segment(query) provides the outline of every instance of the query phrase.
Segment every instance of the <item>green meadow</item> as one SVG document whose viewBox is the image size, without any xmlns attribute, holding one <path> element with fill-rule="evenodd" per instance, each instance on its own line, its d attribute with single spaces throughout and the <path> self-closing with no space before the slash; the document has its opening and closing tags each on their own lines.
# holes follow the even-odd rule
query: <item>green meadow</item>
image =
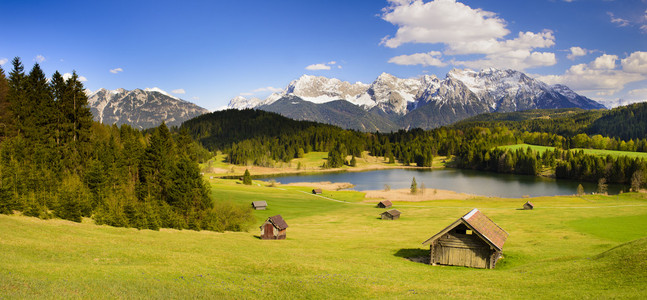
<svg viewBox="0 0 647 300">
<path fill-rule="evenodd" d="M 222 298 L 226 299 L 345 298 L 525 298 L 646 298 L 647 291 L 647 195 L 638 193 L 605 196 L 599 195 L 531 198 L 536 207 L 533 211 L 518 210 L 527 199 L 480 198 L 421 202 L 396 202 L 394 207 L 402 212 L 401 220 L 381 221 L 378 215 L 385 210 L 375 208 L 375 200 L 365 199 L 363 193 L 351 191 L 326 191 L 321 195 L 312 195 L 307 187 L 270 187 L 258 180 L 251 186 L 245 186 L 234 180 L 211 179 L 211 191 L 215 201 L 231 201 L 247 205 L 254 200 L 268 201 L 268 211 L 254 211 L 257 223 L 247 232 L 224 232 L 163 230 L 157 231 L 97 226 L 88 218 L 80 224 L 61 220 L 44 220 L 14 215 L 0 215 L 0 298 Z M 428 248 L 420 244 L 472 209 L 479 209 L 510 234 L 503 248 L 504 257 L 493 270 L 427 265 L 406 259 L 428 255 Z M 286 240 L 272 241 L 260 240 L 258 227 L 267 217 L 280 213 L 289 225 Z"/>
<path fill-rule="evenodd" d="M 596 155 L 605 157 L 610 154 L 612 157 L 627 156 L 631 158 L 640 158 L 647 159 L 647 153 L 643 152 L 621 151 L 612 150 L 592 149 L 574 148 L 570 150 L 577 151 L 584 151 L 585 154 Z M 524 144 L 516 144 L 514 145 L 501 146 L 497 148 L 509 149 L 514 150 L 521 149 L 525 150 L 529 147 L 534 151 L 542 153 L 546 151 L 552 151 L 556 148 L 553 147 Z"/>
</svg>

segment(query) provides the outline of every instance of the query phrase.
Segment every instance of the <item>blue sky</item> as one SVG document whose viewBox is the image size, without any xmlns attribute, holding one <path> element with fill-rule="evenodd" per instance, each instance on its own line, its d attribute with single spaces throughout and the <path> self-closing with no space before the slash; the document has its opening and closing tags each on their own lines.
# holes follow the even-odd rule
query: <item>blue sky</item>
<svg viewBox="0 0 647 300">
<path fill-rule="evenodd" d="M 240 95 L 263 98 L 304 74 L 332 77 L 347 81 L 370 83 L 383 72 L 405 78 L 433 74 L 442 78 L 452 68 L 480 69 L 490 67 L 518 69 L 549 83 L 564 83 L 580 93 L 609 105 L 647 100 L 647 0 L 534 0 L 530 1 L 456 0 L 414 1 L 407 0 L 325 1 L 262 0 L 254 1 L 24 1 L 4 0 L 0 4 L 0 28 L 4 29 L 0 42 L 0 65 L 7 73 L 11 68 L 11 59 L 19 55 L 28 70 L 37 60 L 49 76 L 56 70 L 66 74 L 74 70 L 86 79 L 85 85 L 89 90 L 123 88 L 128 89 L 157 87 L 211 110 L 225 106 L 231 98 Z"/>
</svg>

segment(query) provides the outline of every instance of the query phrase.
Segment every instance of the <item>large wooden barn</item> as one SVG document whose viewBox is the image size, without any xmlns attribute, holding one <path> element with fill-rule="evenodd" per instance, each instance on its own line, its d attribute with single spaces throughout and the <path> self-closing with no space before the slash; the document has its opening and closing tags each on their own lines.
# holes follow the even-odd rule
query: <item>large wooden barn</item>
<svg viewBox="0 0 647 300">
<path fill-rule="evenodd" d="M 441 231 L 424 242 L 423 245 L 430 245 L 430 263 L 433 265 L 449 265 L 491 269 L 495 267 L 496 263 L 501 256 L 503 246 L 509 234 L 501 228 L 477 209 L 474 209 Z"/>
<path fill-rule="evenodd" d="M 268 218 L 263 225 L 260 226 L 261 234 L 261 239 L 286 239 L 286 229 L 288 226 L 284 219 L 280 215 L 276 215 Z"/>
</svg>

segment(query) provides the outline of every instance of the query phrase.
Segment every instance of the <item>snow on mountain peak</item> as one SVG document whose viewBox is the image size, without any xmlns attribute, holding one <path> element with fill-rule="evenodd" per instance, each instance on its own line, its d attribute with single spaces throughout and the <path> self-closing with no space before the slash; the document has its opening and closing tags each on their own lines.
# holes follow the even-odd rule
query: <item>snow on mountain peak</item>
<svg viewBox="0 0 647 300">
<path fill-rule="evenodd" d="M 228 107 L 229 108 L 242 110 L 243 109 L 253 108 L 261 104 L 262 100 L 261 100 L 257 98 L 252 98 L 248 99 L 242 96 L 237 96 L 230 100 Z"/>
<path fill-rule="evenodd" d="M 304 75 L 290 82 L 284 91 L 270 95 L 263 101 L 253 101 L 246 99 L 232 99 L 229 108 L 245 107 L 245 108 L 269 105 L 287 96 L 295 96 L 307 101 L 320 104 L 336 100 L 344 100 L 368 110 L 376 106 L 388 114 L 404 115 L 422 105 L 432 102 L 446 103 L 459 102 L 465 105 L 469 102 L 476 102 L 492 111 L 510 111 L 518 109 L 529 109 L 544 105 L 549 107 L 555 103 L 538 103 L 536 99 L 545 99 L 547 93 L 560 93 L 578 106 L 586 107 L 592 105 L 588 99 L 582 98 L 566 87 L 550 86 L 540 81 L 533 79 L 518 71 L 490 68 L 477 71 L 469 69 L 452 69 L 442 80 L 433 75 L 426 75 L 416 78 L 402 79 L 388 73 L 381 73 L 370 85 L 359 82 L 352 83 L 322 76 Z"/>
<path fill-rule="evenodd" d="M 173 97 L 171 98 L 180 99 L 176 97 L 157 87 L 152 87 L 154 88 L 145 88 L 144 91 L 149 92 L 158 92 L 166 96 Z"/>
</svg>

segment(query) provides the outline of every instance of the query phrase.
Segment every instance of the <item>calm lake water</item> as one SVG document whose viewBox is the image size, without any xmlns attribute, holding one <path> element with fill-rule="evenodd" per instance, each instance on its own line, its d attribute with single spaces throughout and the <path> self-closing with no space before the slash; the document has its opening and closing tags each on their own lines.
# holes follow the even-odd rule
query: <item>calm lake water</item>
<svg viewBox="0 0 647 300">
<path fill-rule="evenodd" d="M 533 197 L 541 196 L 572 195 L 576 193 L 577 186 L 581 183 L 586 193 L 591 193 L 597 191 L 597 184 L 588 182 L 582 182 L 567 180 L 558 180 L 533 176 L 504 174 L 457 169 L 427 170 L 403 169 L 390 169 L 362 172 L 351 172 L 290 176 L 267 177 L 263 180 L 273 179 L 282 184 L 297 182 L 319 182 L 323 181 L 338 182 L 349 182 L 355 185 L 354 190 L 383 190 L 386 183 L 393 189 L 410 188 L 414 176 L 419 187 L 423 184 L 428 189 L 442 189 L 471 194 L 511 198 L 519 198 L 525 195 Z M 609 194 L 616 194 L 621 190 L 629 188 L 621 185 L 609 185 Z"/>
</svg>

